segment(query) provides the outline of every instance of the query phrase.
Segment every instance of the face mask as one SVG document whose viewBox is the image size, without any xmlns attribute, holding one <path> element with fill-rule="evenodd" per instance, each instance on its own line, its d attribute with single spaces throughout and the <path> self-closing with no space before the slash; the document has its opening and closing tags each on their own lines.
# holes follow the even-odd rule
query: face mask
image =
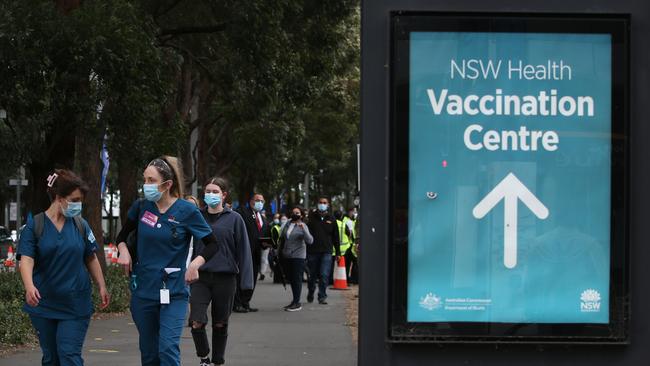
<svg viewBox="0 0 650 366">
<path fill-rule="evenodd" d="M 280 220 L 282 226 L 283 225 L 284 225 L 288 220 L 289 219 L 283 218 Z"/>
<path fill-rule="evenodd" d="M 254 210 L 258 212 L 262 210 L 264 205 L 265 204 L 261 201 L 255 201 L 254 204 Z"/>
<path fill-rule="evenodd" d="M 280 220 L 279 219 L 275 219 L 272 221 L 276 224 L 280 224 Z"/>
<path fill-rule="evenodd" d="M 328 204 L 324 204 L 320 203 L 318 205 L 318 209 L 321 211 L 327 211 L 328 207 Z"/>
<path fill-rule="evenodd" d="M 291 218 L 292 221 L 296 221 L 300 219 L 301 217 L 301 215 L 297 214 L 293 214 L 292 213 Z"/>
<path fill-rule="evenodd" d="M 152 202 L 156 202 L 160 200 L 162 193 L 158 189 L 159 184 L 144 184 L 143 186 L 143 190 L 145 199 Z"/>
<path fill-rule="evenodd" d="M 215 208 L 213 207 L 217 207 L 221 202 L 222 198 L 221 194 L 213 193 L 205 193 L 204 198 L 205 203 L 210 207 Z"/>
<path fill-rule="evenodd" d="M 65 217 L 73 217 L 77 216 L 81 213 L 82 209 L 82 202 L 70 202 L 66 201 L 67 203 L 67 208 L 62 208 L 62 212 Z"/>
</svg>

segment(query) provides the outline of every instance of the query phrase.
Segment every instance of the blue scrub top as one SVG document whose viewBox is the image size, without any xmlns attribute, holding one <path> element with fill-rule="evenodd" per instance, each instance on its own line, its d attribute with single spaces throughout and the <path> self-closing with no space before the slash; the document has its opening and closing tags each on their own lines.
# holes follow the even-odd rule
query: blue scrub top
<svg viewBox="0 0 650 366">
<path fill-rule="evenodd" d="M 42 297 L 38 306 L 32 307 L 27 304 L 23 306 L 24 311 L 31 315 L 53 319 L 70 319 L 87 318 L 91 316 L 93 312 L 90 277 L 85 264 L 85 259 L 94 255 L 97 248 L 97 243 L 91 229 L 86 221 L 82 219 L 85 229 L 83 233 L 79 231 L 72 218 L 67 218 L 60 233 L 52 221 L 45 215 L 42 235 L 37 245 L 34 230 L 34 222 L 30 218 L 21 234 L 18 254 L 34 258 L 33 282 Z"/>
<path fill-rule="evenodd" d="M 128 216 L 129 220 L 138 220 L 137 249 L 138 262 L 134 266 L 136 288 L 132 291 L 132 295 L 143 299 L 160 301 L 160 289 L 164 286 L 170 290 L 171 299 L 187 299 L 189 295 L 189 288 L 185 283 L 186 261 L 189 251 L 191 237 L 203 238 L 212 233 L 212 229 L 206 222 L 198 209 L 194 204 L 182 199 L 177 199 L 164 214 L 160 213 L 155 203 L 144 200 L 140 209 L 140 204 L 137 200 L 129 209 Z M 165 275 L 164 268 L 180 269 L 168 275 L 164 285 Z"/>
</svg>

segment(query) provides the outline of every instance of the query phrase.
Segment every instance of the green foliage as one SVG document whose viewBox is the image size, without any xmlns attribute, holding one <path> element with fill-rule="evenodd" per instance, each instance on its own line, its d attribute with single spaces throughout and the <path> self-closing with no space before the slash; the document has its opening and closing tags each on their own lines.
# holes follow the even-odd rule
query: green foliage
<svg viewBox="0 0 650 366">
<path fill-rule="evenodd" d="M 124 312 L 129 308 L 130 298 L 129 281 L 121 267 L 114 265 L 109 265 L 104 275 L 107 289 L 111 297 L 111 301 L 109 305 L 106 309 L 100 310 L 98 306 L 102 303 L 99 298 L 99 292 L 96 286 L 94 287 L 93 294 L 93 302 L 95 305 L 95 311 L 103 313 L 111 313 Z"/>
<path fill-rule="evenodd" d="M 15 344 L 23 344 L 34 340 L 35 336 L 28 316 L 22 309 L 24 302 L 24 292 L 19 273 L 15 272 L 0 272 L 0 303 L 0 323 L 3 327 L 0 327 L 0 344 L 4 345 Z"/>
<path fill-rule="evenodd" d="M 35 338 L 31 323 L 27 314 L 22 310 L 24 302 L 24 288 L 18 272 L 0 272 L 0 316 L 0 344 L 23 344 L 35 340 Z M 98 291 L 95 285 L 93 292 L 93 301 L 97 312 L 105 313 L 124 312 L 129 307 L 130 299 L 130 292 L 128 286 L 128 280 L 123 271 L 117 266 L 109 266 L 105 275 L 105 279 L 108 290 L 111 296 L 111 304 L 105 309 L 100 311 L 99 306 Z"/>
</svg>

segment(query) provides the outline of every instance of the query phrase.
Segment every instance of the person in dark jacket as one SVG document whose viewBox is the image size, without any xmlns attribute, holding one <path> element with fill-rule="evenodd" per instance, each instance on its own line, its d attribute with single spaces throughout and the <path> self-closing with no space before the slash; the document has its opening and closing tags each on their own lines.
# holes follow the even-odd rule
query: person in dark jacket
<svg viewBox="0 0 650 366">
<path fill-rule="evenodd" d="M 318 208 L 311 213 L 309 217 L 308 228 L 314 239 L 313 243 L 307 248 L 307 263 L 310 274 L 308 284 L 308 291 L 307 300 L 309 303 L 313 302 L 316 285 L 316 281 L 318 281 L 318 298 L 319 304 L 327 304 L 326 299 L 327 298 L 326 289 L 329 282 L 330 271 L 332 263 L 332 252 L 334 251 L 336 260 L 341 255 L 340 250 L 340 241 L 336 219 L 329 214 L 329 200 L 322 196 L 318 201 Z"/>
<path fill-rule="evenodd" d="M 199 280 L 191 285 L 190 303 L 191 307 L 189 317 L 192 335 L 200 362 L 200 366 L 210 366 L 210 360 L 208 356 L 210 348 L 205 327 L 208 321 L 207 308 L 211 302 L 212 336 L 212 362 L 216 365 L 221 365 L 225 363 L 225 351 L 228 334 L 228 323 L 233 306 L 237 285 L 244 290 L 253 289 L 253 268 L 247 231 L 243 220 L 239 214 L 228 208 L 222 207 L 228 193 L 228 184 L 225 179 L 218 177 L 213 177 L 204 186 L 204 200 L 207 206 L 202 212 L 206 220 L 211 227 L 223 249 L 199 268 Z M 201 253 L 203 243 L 195 242 L 194 252 Z"/>
<path fill-rule="evenodd" d="M 238 286 L 233 311 L 240 313 L 255 312 L 259 310 L 250 306 L 250 302 L 252 298 L 259 273 L 261 264 L 261 254 L 263 247 L 267 247 L 271 245 L 270 238 L 270 231 L 268 223 L 266 219 L 261 213 L 264 207 L 264 198 L 262 194 L 255 193 L 250 200 L 249 207 L 240 206 L 237 211 L 243 219 L 246 225 L 252 258 L 253 268 L 253 289 L 244 289 Z"/>
</svg>

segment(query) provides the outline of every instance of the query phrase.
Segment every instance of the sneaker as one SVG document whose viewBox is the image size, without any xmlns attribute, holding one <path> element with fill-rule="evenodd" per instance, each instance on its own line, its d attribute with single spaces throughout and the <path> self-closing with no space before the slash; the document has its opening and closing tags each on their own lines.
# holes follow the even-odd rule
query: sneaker
<svg viewBox="0 0 650 366">
<path fill-rule="evenodd" d="M 259 279 L 259 281 L 264 281 L 265 277 L 265 276 L 264 274 L 260 274 Z"/>
<path fill-rule="evenodd" d="M 295 303 L 297 304 L 293 304 L 289 307 L 285 309 L 285 311 L 292 312 L 299 311 L 303 308 L 302 307 L 300 303 Z"/>
<path fill-rule="evenodd" d="M 245 310 L 246 308 L 247 312 L 258 312 L 259 309 L 258 308 L 246 307 Z"/>
<path fill-rule="evenodd" d="M 285 310 L 288 308 L 289 308 L 295 304 L 293 303 L 291 303 L 283 307 L 284 311 Z"/>
<path fill-rule="evenodd" d="M 312 303 L 314 301 L 314 297 L 313 293 L 311 293 L 307 295 L 307 301 L 308 303 Z"/>
<path fill-rule="evenodd" d="M 199 366 L 211 366 L 210 358 L 208 357 L 204 358 L 201 358 L 200 361 Z"/>
<path fill-rule="evenodd" d="M 326 300 L 324 299 L 320 299 L 319 298 L 318 303 L 322 305 L 326 305 L 328 304 Z"/>
<path fill-rule="evenodd" d="M 233 312 L 240 313 L 248 313 L 249 311 L 248 309 L 242 306 L 236 306 L 233 308 Z"/>
</svg>

